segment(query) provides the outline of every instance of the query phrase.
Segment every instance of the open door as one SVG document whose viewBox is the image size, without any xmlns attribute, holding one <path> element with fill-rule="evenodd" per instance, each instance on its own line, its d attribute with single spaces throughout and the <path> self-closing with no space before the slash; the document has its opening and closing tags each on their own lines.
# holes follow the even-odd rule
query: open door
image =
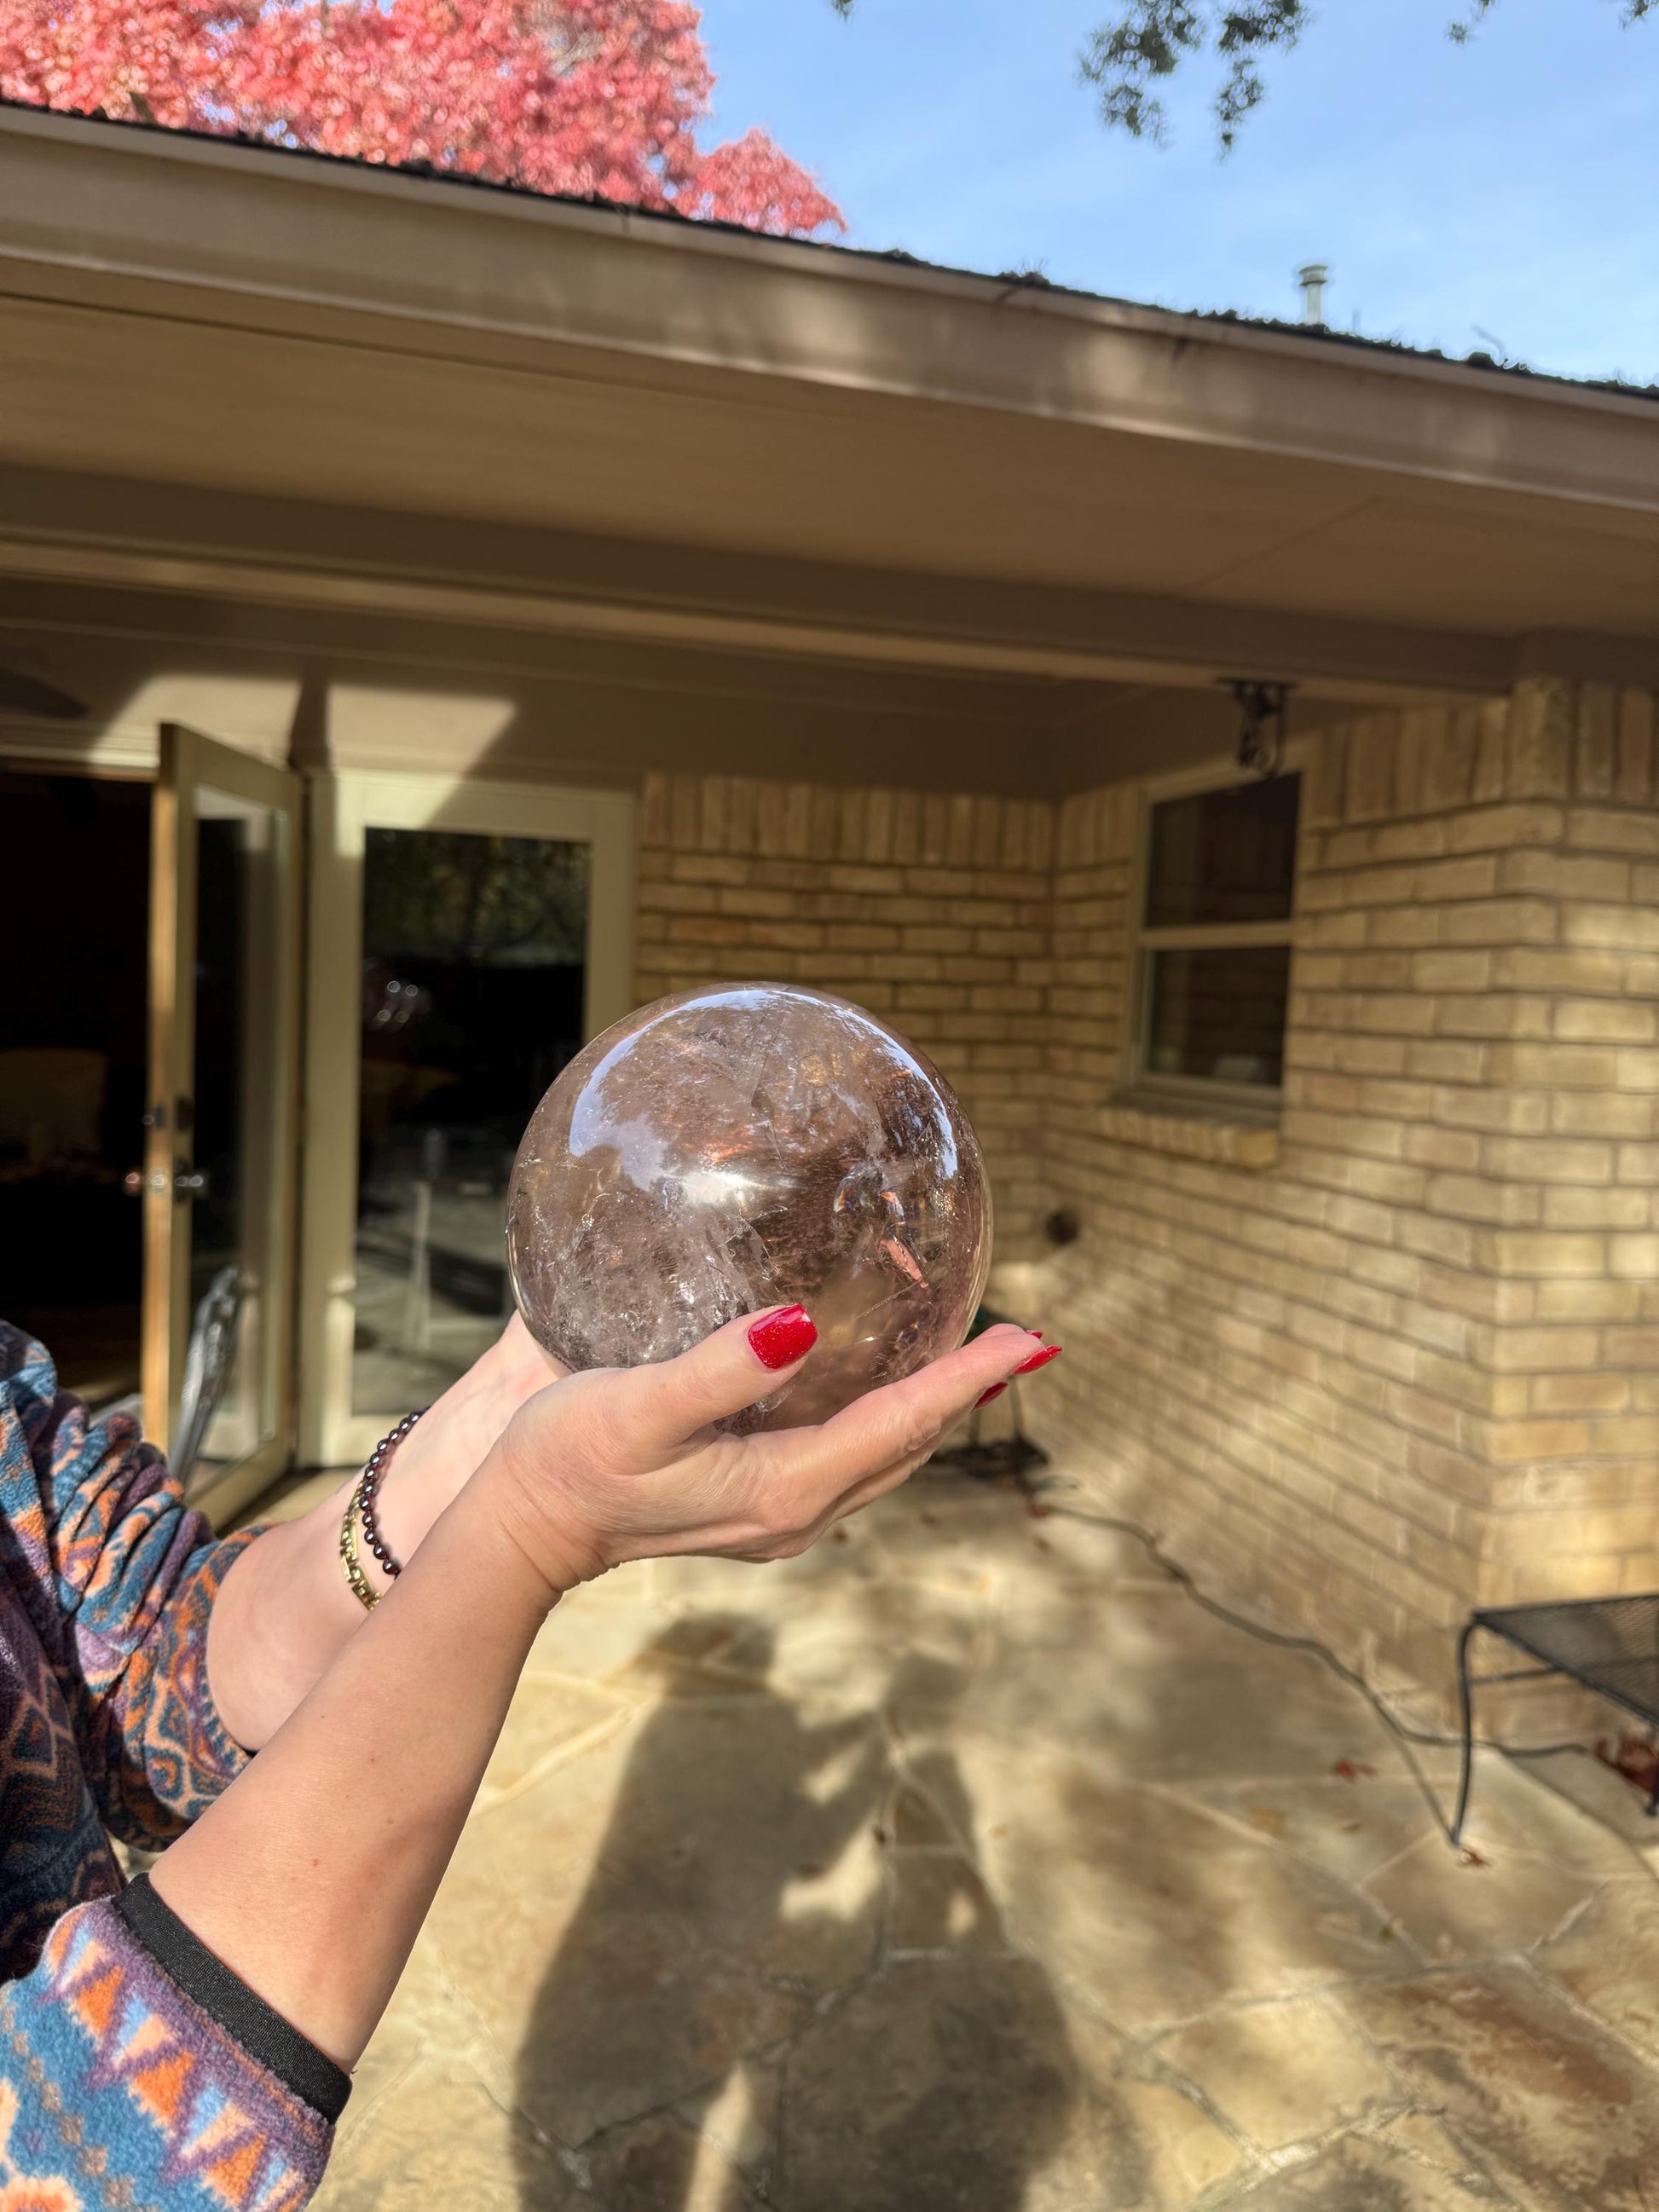
<svg viewBox="0 0 1659 2212">
<path fill-rule="evenodd" d="M 184 728 L 164 728 L 152 818 L 149 1080 L 145 1121 L 143 1376 L 145 1433 L 181 1460 L 188 1495 L 222 1526 L 290 1464 L 294 1444 L 291 1376 L 299 927 L 299 778 Z"/>
</svg>

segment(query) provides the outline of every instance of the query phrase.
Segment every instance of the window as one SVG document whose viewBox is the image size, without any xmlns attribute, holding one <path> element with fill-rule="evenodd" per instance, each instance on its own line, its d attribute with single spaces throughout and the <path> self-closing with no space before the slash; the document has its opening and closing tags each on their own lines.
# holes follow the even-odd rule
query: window
<svg viewBox="0 0 1659 2212">
<path fill-rule="evenodd" d="M 1230 1092 L 1264 1103 L 1282 1085 L 1300 777 L 1286 775 L 1169 798 L 1150 809 L 1144 909 L 1140 918 L 1138 1049 L 1133 1078 L 1140 1085 L 1215 1101 Z"/>
</svg>

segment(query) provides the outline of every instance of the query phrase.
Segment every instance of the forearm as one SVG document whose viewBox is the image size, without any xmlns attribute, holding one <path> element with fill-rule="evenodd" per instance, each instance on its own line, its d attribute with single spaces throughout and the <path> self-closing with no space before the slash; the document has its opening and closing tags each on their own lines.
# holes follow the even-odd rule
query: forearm
<svg viewBox="0 0 1659 2212">
<path fill-rule="evenodd" d="M 235 1564 L 217 1598 L 209 1629 L 208 1669 L 215 1705 L 232 1738 L 251 1751 L 263 1747 L 343 1651 L 368 1617 L 343 1577 L 339 1559 L 340 1529 L 355 1474 L 331 1498 L 297 1521 L 267 1530 Z M 380 1521 L 395 1557 L 405 1565 L 525 1399 L 557 1373 L 518 1322 L 441 1399 L 393 1453 L 380 1502 Z M 365 1554 L 363 1568 L 374 1587 L 383 1591 L 387 1579 Z"/>
<path fill-rule="evenodd" d="M 264 2000 L 343 2067 L 354 2065 L 391 1995 L 464 1823 L 530 1647 L 554 1595 L 507 1531 L 491 1467 L 486 1465 L 436 1525 L 387 1601 L 375 1609 L 256 1760 L 156 1867 L 155 1888 L 192 1930 Z"/>
</svg>

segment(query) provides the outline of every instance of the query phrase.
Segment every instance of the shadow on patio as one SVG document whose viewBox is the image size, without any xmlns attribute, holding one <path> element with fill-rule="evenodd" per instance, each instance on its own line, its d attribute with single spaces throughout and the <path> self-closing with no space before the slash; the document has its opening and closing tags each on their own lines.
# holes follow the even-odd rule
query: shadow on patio
<svg viewBox="0 0 1659 2212">
<path fill-rule="evenodd" d="M 1167 2212 L 1247 2205 L 1260 2212 L 1653 2212 L 1642 2165 L 1659 2131 L 1659 1936 L 1648 1832 L 1623 1784 L 1577 1771 L 1601 1817 L 1495 1758 L 1482 1765 L 1471 1836 L 1483 1864 L 1458 1864 L 1418 1783 L 1370 1707 L 1312 1659 L 1265 1645 L 1206 1614 L 1123 1538 L 1064 1516 L 1033 1521 L 1011 1496 L 942 1477 L 920 1480 L 799 1563 L 764 1570 L 684 1561 L 629 1571 L 569 1600 L 548 1625 L 417 1956 L 362 2068 L 320 2205 L 327 2212 Z M 1425 1774 L 1445 1794 L 1452 1756 L 1427 1751 Z"/>
</svg>

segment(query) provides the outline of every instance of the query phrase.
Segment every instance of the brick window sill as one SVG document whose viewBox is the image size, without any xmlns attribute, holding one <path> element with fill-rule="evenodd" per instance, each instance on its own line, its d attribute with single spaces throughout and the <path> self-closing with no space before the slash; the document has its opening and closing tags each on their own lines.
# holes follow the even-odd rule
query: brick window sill
<svg viewBox="0 0 1659 2212">
<path fill-rule="evenodd" d="M 1110 1097 L 1101 1109 L 1100 1133 L 1117 1141 L 1168 1154 L 1256 1172 L 1276 1166 L 1279 1157 L 1279 1129 L 1277 1112 L 1254 1114 L 1245 1108 L 1200 1111 L 1145 1092 L 1123 1092 Z"/>
</svg>

